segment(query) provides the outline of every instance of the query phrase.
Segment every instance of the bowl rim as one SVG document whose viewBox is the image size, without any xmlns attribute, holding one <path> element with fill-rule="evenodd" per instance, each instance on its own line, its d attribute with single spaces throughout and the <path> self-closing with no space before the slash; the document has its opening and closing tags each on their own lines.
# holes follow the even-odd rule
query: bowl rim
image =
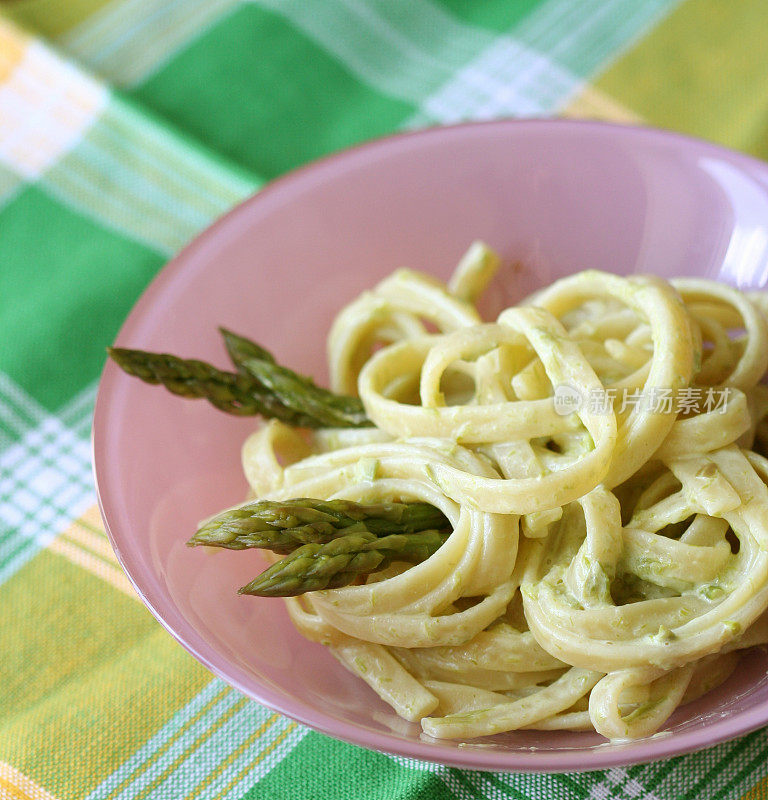
<svg viewBox="0 0 768 800">
<path fill-rule="evenodd" d="M 108 467 L 106 448 L 102 445 L 110 419 L 110 399 L 119 370 L 107 359 L 98 384 L 91 430 L 92 473 L 99 508 L 108 538 L 120 565 L 145 606 L 182 647 L 217 677 L 255 701 L 297 722 L 333 738 L 379 752 L 461 768 L 488 771 L 531 773 L 585 772 L 648 762 L 691 753 L 740 737 L 768 724 L 768 702 L 699 728 L 674 734 L 663 732 L 644 739 L 624 743 L 608 742 L 582 747 L 570 747 L 557 750 L 509 749 L 473 743 L 465 748 L 439 748 L 440 740 L 407 740 L 393 733 L 380 733 L 336 717 L 261 684 L 256 690 L 214 664 L 203 650 L 214 648 L 206 642 L 197 647 L 190 639 L 200 638 L 196 631 L 179 629 L 166 619 L 141 587 L 141 577 L 131 573 L 125 555 L 112 528 L 110 505 L 102 492 L 100 477 Z M 255 203 L 260 204 L 293 183 L 301 182 L 338 161 L 363 157 L 402 141 L 449 137 L 470 129 L 568 129 L 669 143 L 684 149 L 691 148 L 725 157 L 749 173 L 763 172 L 768 196 L 768 164 L 755 157 L 691 135 L 640 124 L 622 124 L 599 120 L 560 118 L 503 118 L 430 127 L 380 136 L 334 152 L 297 167 L 269 181 L 206 227 L 160 268 L 133 305 L 117 334 L 116 342 L 129 337 L 139 318 L 177 273 L 184 271 L 187 260 Z"/>
</svg>

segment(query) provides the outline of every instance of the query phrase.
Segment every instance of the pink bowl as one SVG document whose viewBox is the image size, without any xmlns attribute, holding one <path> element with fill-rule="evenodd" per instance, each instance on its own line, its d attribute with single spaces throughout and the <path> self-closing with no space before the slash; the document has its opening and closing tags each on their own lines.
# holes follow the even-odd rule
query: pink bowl
<svg viewBox="0 0 768 800">
<path fill-rule="evenodd" d="M 499 251 L 509 265 L 493 286 L 487 303 L 489 312 L 560 276 L 589 267 L 612 271 L 717 277 L 744 288 L 764 286 L 768 277 L 768 166 L 706 143 L 658 131 L 570 121 L 501 121 L 431 130 L 373 142 L 313 164 L 274 182 L 205 231 L 160 273 L 134 308 L 117 339 L 119 344 L 227 363 L 215 328 L 221 324 L 246 334 L 273 350 L 281 361 L 325 381 L 324 339 L 334 314 L 341 306 L 398 266 L 407 265 L 445 278 L 472 239 L 482 238 Z M 184 544 L 200 519 L 244 498 L 247 485 L 240 471 L 239 449 L 255 421 L 228 417 L 201 402 L 185 401 L 129 378 L 109 362 L 103 372 L 94 419 L 94 462 L 101 510 L 117 556 L 145 603 L 160 621 L 202 664 L 250 697 L 320 731 L 373 749 L 475 769 L 545 771 L 586 770 L 666 757 L 706 747 L 768 723 L 768 654 L 749 652 L 735 676 L 720 689 L 676 712 L 665 734 L 633 743 L 609 744 L 593 733 L 517 732 L 466 745 L 422 739 L 419 726 L 401 721 L 367 686 L 344 670 L 323 647 L 305 641 L 292 627 L 281 601 L 237 596 L 235 590 L 262 568 L 259 554 L 190 550 Z"/>
</svg>

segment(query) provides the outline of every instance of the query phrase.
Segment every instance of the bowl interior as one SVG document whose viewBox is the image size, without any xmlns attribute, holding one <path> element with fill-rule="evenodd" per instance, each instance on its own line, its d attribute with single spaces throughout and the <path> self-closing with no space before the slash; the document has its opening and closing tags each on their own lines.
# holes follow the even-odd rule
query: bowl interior
<svg viewBox="0 0 768 800">
<path fill-rule="evenodd" d="M 586 122 L 499 122 L 428 131 L 375 142 L 325 160 L 277 181 L 215 224 L 167 266 L 141 298 L 119 335 L 118 344 L 227 363 L 216 329 L 221 324 L 263 343 L 284 362 L 325 382 L 324 338 L 337 309 L 400 265 L 446 277 L 472 239 L 483 239 L 502 254 L 505 266 L 483 302 L 489 316 L 542 284 L 583 268 L 720 278 L 743 288 L 764 286 L 768 277 L 768 167 L 707 144 L 658 132 Z M 100 386 L 94 423 L 94 455 L 99 497 L 107 528 L 121 562 L 147 604 L 166 627 L 208 667 L 251 697 L 332 735 L 378 749 L 474 768 L 552 770 L 595 768 L 670 755 L 714 743 L 768 722 L 768 657 L 760 651 L 747 654 L 736 676 L 715 692 L 675 713 L 667 734 L 628 744 L 608 744 L 595 734 L 516 732 L 464 746 L 422 738 L 419 727 L 402 721 L 361 682 L 345 671 L 323 647 L 305 641 L 291 626 L 281 601 L 240 597 L 235 591 L 262 568 L 259 554 L 203 551 L 184 547 L 198 520 L 244 498 L 246 487 L 239 465 L 239 449 L 255 421 L 225 416 L 203 403 L 185 401 L 129 378 L 108 363 Z"/>
</svg>

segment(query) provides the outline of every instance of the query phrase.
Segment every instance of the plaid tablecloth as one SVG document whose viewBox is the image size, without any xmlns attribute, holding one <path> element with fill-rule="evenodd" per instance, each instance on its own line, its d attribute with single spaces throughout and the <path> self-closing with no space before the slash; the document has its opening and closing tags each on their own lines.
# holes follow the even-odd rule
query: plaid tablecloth
<svg viewBox="0 0 768 800">
<path fill-rule="evenodd" d="M 0 799 L 5 800 L 142 800 L 415 798 L 628 798 L 668 800 L 768 797 L 768 747 L 765 730 L 694 755 L 652 764 L 591 773 L 542 776 L 478 773 L 389 757 L 332 740 L 258 706 L 212 676 L 167 634 L 140 603 L 113 556 L 95 507 L 90 461 L 90 416 L 105 349 L 141 291 L 166 260 L 211 221 L 271 178 L 325 153 L 392 131 L 469 119 L 563 114 L 651 124 L 693 133 L 751 153 L 768 156 L 768 4 L 763 0 L 474 0 L 6 0 L 0 3 Z"/>
</svg>

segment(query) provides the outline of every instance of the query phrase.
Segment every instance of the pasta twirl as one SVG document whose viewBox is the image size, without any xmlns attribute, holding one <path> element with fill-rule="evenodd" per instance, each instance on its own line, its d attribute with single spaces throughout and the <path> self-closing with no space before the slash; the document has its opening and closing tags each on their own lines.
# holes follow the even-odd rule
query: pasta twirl
<svg viewBox="0 0 768 800">
<path fill-rule="evenodd" d="M 352 430 L 318 429 L 308 436 L 274 420 L 251 435 L 243 447 L 244 469 L 256 497 L 277 500 L 306 497 L 364 502 L 421 501 L 439 508 L 451 523 L 451 535 L 433 555 L 417 565 L 393 564 L 363 583 L 286 600 L 292 619 L 302 634 L 327 646 L 401 715 L 434 737 L 471 738 L 524 728 L 594 730 L 609 738 L 642 738 L 660 729 L 678 706 L 709 691 L 733 673 L 739 649 L 768 641 L 768 461 L 757 451 L 765 438 L 768 392 L 760 383 L 768 366 L 768 301 L 711 281 L 583 272 L 556 282 L 501 313 L 495 322 L 482 322 L 474 304 L 499 262 L 485 246 L 475 242 L 447 284 L 401 269 L 339 312 L 327 345 L 334 390 L 358 393 L 375 427 Z"/>
</svg>

